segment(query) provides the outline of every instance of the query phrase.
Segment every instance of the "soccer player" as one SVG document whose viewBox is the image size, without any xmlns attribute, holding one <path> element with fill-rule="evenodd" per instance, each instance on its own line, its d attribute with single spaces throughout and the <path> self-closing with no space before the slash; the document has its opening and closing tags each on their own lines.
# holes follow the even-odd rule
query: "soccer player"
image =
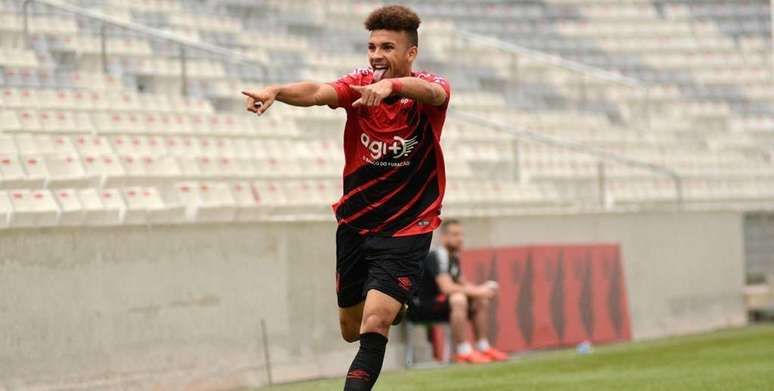
<svg viewBox="0 0 774 391">
<path fill-rule="evenodd" d="M 453 338 L 456 345 L 455 363 L 482 363 L 507 360 L 507 355 L 491 347 L 486 333 L 488 329 L 488 312 L 491 300 L 497 294 L 497 285 L 492 281 L 477 286 L 465 280 L 460 269 L 458 254 L 463 244 L 463 228 L 459 221 L 452 219 L 446 219 L 441 226 L 441 246 L 432 250 L 426 258 L 424 276 L 417 295 L 412 298 L 408 314 L 411 320 L 419 322 L 450 322 Z M 468 320 L 473 320 L 473 327 L 477 341 L 475 348 L 466 340 L 465 332 Z"/>
<path fill-rule="evenodd" d="M 366 18 L 365 27 L 370 33 L 368 44 L 369 68 L 362 68 L 331 83 L 301 82 L 242 92 L 247 96 L 247 110 L 260 116 L 276 101 L 296 106 L 328 105 L 332 108 L 345 108 L 347 115 L 344 138 L 343 196 L 333 206 L 338 225 L 336 236 L 337 257 L 336 268 L 336 283 L 341 333 L 346 342 L 359 341 L 360 347 L 346 377 L 344 391 L 371 390 L 381 371 L 390 326 L 399 322 L 405 311 L 405 304 L 417 285 L 431 241 L 432 231 L 441 224 L 440 213 L 445 185 L 445 173 L 440 138 L 450 98 L 450 86 L 444 78 L 429 73 L 412 71 L 412 65 L 417 56 L 419 17 L 411 10 L 402 6 L 387 6 L 374 11 Z"/>
</svg>

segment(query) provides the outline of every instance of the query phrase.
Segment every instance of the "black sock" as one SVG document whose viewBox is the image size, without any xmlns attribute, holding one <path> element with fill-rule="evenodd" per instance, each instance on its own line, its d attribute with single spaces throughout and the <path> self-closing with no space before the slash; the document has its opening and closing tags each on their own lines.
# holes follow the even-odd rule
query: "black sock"
<svg viewBox="0 0 774 391">
<path fill-rule="evenodd" d="M 371 390 L 379 375 L 382 367 L 387 342 L 387 338 L 377 333 L 365 333 L 360 335 L 360 347 L 358 352 L 349 369 L 345 382 L 344 391 L 366 391 Z"/>
</svg>

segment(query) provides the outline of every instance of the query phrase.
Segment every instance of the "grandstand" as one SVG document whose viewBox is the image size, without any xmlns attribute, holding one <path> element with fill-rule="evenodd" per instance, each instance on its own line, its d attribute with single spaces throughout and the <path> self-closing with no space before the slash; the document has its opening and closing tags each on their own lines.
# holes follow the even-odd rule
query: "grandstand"
<svg viewBox="0 0 774 391">
<path fill-rule="evenodd" d="M 277 1 L 76 1 L 69 3 L 96 14 L 165 32 L 166 36 L 228 49 L 250 63 L 189 46 L 185 48 L 185 85 L 181 85 L 180 44 L 138 30 L 107 25 L 102 53 L 100 17 L 85 17 L 35 1 L 28 3 L 29 31 L 26 36 L 21 1 L 3 1 L 2 188 L 0 195 L 4 224 L 11 226 L 172 223 L 290 218 L 331 218 L 326 206 L 336 199 L 342 114 L 323 109 L 310 112 L 279 106 L 260 122 L 241 114 L 239 87 L 299 79 L 331 80 L 363 64 L 361 19 L 373 4 L 357 2 Z M 568 210 L 627 207 L 718 206 L 769 207 L 774 196 L 772 98 L 769 20 L 765 1 L 712 6 L 718 2 L 639 1 L 611 7 L 603 2 L 554 1 L 536 2 L 487 1 L 484 7 L 464 1 L 411 2 L 426 19 L 420 66 L 448 76 L 455 86 L 454 114 L 446 129 L 444 142 L 451 178 L 446 206 L 448 214 L 465 215 L 551 209 Z"/>
<path fill-rule="evenodd" d="M 9 232 L 17 228 L 197 225 L 207 223 L 332 222 L 330 206 L 341 194 L 343 112 L 320 108 L 299 110 L 277 103 L 259 120 L 244 112 L 243 88 L 304 79 L 329 81 L 366 64 L 362 19 L 378 2 L 347 0 L 0 0 L 0 230 Z M 459 217 L 675 212 L 682 211 L 756 211 L 774 209 L 774 68 L 770 3 L 763 0 L 731 1 L 709 0 L 537 0 L 401 1 L 422 16 L 419 67 L 449 77 L 454 91 L 443 139 L 448 179 L 443 215 Z M 774 267 L 761 266 L 758 273 L 774 273 Z"/>
</svg>

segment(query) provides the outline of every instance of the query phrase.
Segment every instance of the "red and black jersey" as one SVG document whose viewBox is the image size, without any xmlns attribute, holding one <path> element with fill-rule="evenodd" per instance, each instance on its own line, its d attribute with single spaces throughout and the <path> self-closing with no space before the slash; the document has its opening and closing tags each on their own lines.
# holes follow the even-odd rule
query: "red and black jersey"
<svg viewBox="0 0 774 391">
<path fill-rule="evenodd" d="M 421 103 L 398 95 L 387 98 L 377 107 L 353 107 L 352 103 L 360 97 L 349 85 L 367 85 L 373 83 L 373 71 L 364 67 L 329 84 L 336 89 L 339 106 L 347 110 L 347 120 L 344 135 L 345 168 L 343 174 L 343 197 L 332 206 L 338 222 L 356 229 L 362 234 L 378 234 L 392 236 L 403 236 L 432 232 L 440 223 L 440 213 L 445 186 L 445 170 L 440 138 L 450 97 L 450 86 L 445 79 L 426 72 L 415 72 L 412 76 L 441 85 L 447 93 L 447 100 L 440 107 Z"/>
</svg>

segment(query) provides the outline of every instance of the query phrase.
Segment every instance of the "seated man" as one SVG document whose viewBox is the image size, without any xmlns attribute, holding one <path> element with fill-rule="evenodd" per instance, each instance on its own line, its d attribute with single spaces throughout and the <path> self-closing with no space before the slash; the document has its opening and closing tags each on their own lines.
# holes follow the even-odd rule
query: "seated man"
<svg viewBox="0 0 774 391">
<path fill-rule="evenodd" d="M 416 296 L 412 298 L 408 312 L 409 319 L 416 322 L 450 322 L 456 350 L 453 360 L 459 363 L 482 363 L 507 360 L 507 355 L 491 347 L 486 336 L 488 316 L 487 314 L 491 300 L 496 294 L 497 284 L 492 281 L 479 285 L 468 283 L 461 274 L 458 255 L 463 243 L 463 230 L 460 221 L 447 218 L 441 225 L 440 247 L 431 250 L 425 261 L 423 277 Z M 465 331 L 468 320 L 472 320 L 477 342 L 475 348 L 466 340 Z"/>
</svg>

